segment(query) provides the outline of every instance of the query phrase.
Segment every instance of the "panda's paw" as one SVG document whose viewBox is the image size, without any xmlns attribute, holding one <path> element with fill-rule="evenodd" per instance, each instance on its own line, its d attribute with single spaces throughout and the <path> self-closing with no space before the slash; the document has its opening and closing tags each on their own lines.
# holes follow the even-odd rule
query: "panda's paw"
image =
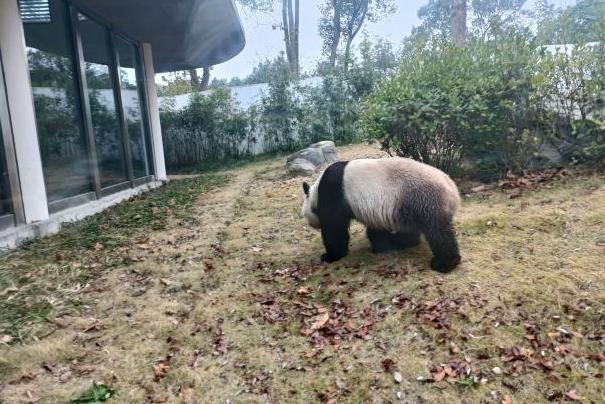
<svg viewBox="0 0 605 404">
<path fill-rule="evenodd" d="M 449 272 L 458 266 L 462 258 L 458 255 L 451 257 L 434 257 L 431 262 L 431 268 L 436 271 L 443 273 Z"/>
<path fill-rule="evenodd" d="M 326 253 L 321 256 L 321 261 L 329 263 L 337 261 L 343 257 L 341 256 L 335 256 L 328 253 Z"/>
</svg>

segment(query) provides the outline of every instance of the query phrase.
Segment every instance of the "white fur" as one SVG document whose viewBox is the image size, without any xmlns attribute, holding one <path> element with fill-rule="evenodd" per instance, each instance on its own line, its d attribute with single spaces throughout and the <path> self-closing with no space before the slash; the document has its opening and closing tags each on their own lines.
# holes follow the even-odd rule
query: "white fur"
<svg viewBox="0 0 605 404">
<path fill-rule="evenodd" d="M 302 210 L 302 214 L 307 220 L 310 226 L 316 229 L 320 229 L 320 221 L 318 216 L 314 212 L 313 214 L 313 209 L 317 209 L 318 197 L 318 186 L 323 174 L 323 171 L 322 173 L 311 187 L 310 186 L 309 195 L 304 195 L 304 198 Z"/>
<path fill-rule="evenodd" d="M 370 228 L 387 230 L 393 232 L 401 230 L 398 221 L 398 210 L 401 206 L 401 202 L 412 195 L 411 190 L 413 190 L 414 199 L 412 203 L 416 209 L 430 215 L 437 210 L 453 216 L 460 204 L 460 199 L 457 187 L 447 174 L 433 167 L 407 158 L 393 157 L 377 159 L 361 159 L 350 161 L 345 168 L 344 175 L 344 181 L 345 198 L 356 218 Z M 435 206 L 441 199 L 445 206 Z"/>
<path fill-rule="evenodd" d="M 411 202 L 416 209 L 427 215 L 432 215 L 438 212 L 453 216 L 460 204 L 460 196 L 455 184 L 447 174 L 431 166 L 406 158 L 393 157 L 393 158 L 351 160 L 344 169 L 343 190 L 345 198 L 355 217 L 369 228 L 388 230 L 393 232 L 401 230 L 398 220 L 401 203 L 412 195 L 415 199 Z M 313 228 L 320 228 L 319 217 L 311 210 L 317 208 L 318 196 L 318 186 L 321 179 L 321 175 L 311 187 L 303 203 L 302 213 Z"/>
</svg>

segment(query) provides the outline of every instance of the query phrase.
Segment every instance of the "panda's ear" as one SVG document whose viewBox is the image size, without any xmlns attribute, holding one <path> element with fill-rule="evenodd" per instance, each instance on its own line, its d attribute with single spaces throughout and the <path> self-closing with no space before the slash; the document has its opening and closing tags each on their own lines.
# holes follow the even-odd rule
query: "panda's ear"
<svg viewBox="0 0 605 404">
<path fill-rule="evenodd" d="M 308 183 L 307 182 L 303 182 L 302 187 L 303 185 L 303 190 L 306 196 L 309 196 L 309 190 L 310 188 Z"/>
</svg>

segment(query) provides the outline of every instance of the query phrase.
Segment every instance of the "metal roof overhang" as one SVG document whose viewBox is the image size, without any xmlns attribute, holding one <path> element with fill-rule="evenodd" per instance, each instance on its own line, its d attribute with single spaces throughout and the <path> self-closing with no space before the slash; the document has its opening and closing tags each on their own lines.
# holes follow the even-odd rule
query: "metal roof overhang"
<svg viewBox="0 0 605 404">
<path fill-rule="evenodd" d="M 232 0 L 74 0 L 74 4 L 78 5 L 85 12 L 111 23 L 114 29 L 137 41 L 151 43 L 153 52 L 154 64 L 156 72 L 184 70 L 214 65 L 227 61 L 241 52 L 245 45 L 245 38 L 241 22 Z"/>
</svg>

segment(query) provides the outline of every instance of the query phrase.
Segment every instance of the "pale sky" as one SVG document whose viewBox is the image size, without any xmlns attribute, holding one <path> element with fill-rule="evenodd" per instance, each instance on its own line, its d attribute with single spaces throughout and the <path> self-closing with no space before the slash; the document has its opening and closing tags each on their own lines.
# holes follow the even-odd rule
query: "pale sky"
<svg viewBox="0 0 605 404">
<path fill-rule="evenodd" d="M 246 36 L 247 44 L 243 51 L 230 61 L 214 67 L 212 73 L 212 77 L 223 78 L 229 78 L 235 76 L 243 77 L 251 73 L 253 67 L 266 58 L 272 59 L 284 49 L 283 34 L 279 29 L 273 29 L 271 25 L 278 25 L 281 20 L 281 9 L 278 5 L 275 12 L 269 15 L 255 14 L 246 13 L 240 9 L 240 13 Z M 413 27 L 419 25 L 417 14 L 418 9 L 423 5 L 428 3 L 428 0 L 397 0 L 397 13 L 376 24 L 366 24 L 365 28 L 371 37 L 378 36 L 385 38 L 397 45 L 410 33 Z M 304 70 L 309 70 L 313 68 L 321 57 L 321 40 L 319 36 L 317 27 L 320 14 L 318 6 L 323 0 L 300 0 L 300 31 L 299 36 L 301 65 Z M 551 0 L 552 3 L 559 7 L 574 4 L 576 0 Z M 355 40 L 359 40 L 361 33 Z M 534 1 L 529 0 L 528 4 Z"/>
</svg>

